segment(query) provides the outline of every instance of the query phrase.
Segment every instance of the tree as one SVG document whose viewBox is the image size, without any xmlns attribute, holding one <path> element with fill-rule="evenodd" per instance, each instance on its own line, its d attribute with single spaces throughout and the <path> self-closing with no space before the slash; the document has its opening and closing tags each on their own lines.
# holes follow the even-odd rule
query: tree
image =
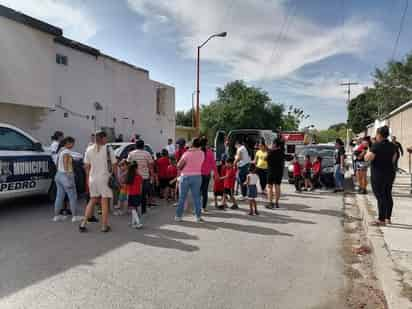
<svg viewBox="0 0 412 309">
<path fill-rule="evenodd" d="M 278 130 L 284 123 L 284 105 L 273 103 L 267 92 L 259 88 L 249 86 L 244 82 L 238 80 L 227 84 L 224 88 L 217 88 L 217 98 L 206 106 L 202 106 L 201 113 L 201 129 L 203 133 L 213 136 L 217 130 L 222 130 L 229 131 L 235 129 L 261 129 Z M 298 123 L 300 121 L 293 119 L 293 113 L 291 113 L 290 118 L 286 121 Z"/>
<path fill-rule="evenodd" d="M 346 123 L 339 123 L 337 124 L 336 124 L 329 126 L 328 130 L 339 131 L 343 129 L 345 129 L 346 131 L 347 125 Z"/>
<path fill-rule="evenodd" d="M 377 91 L 375 88 L 365 89 L 365 92 L 359 95 L 355 98 L 351 100 L 350 104 L 348 106 L 348 124 L 350 128 L 352 128 L 353 132 L 357 134 L 365 130 L 366 126 L 374 121 L 378 115 L 378 110 L 379 108 L 376 102 L 377 98 Z"/>
<path fill-rule="evenodd" d="M 282 121 L 282 125 L 281 127 L 283 131 L 297 131 L 302 121 L 309 118 L 309 115 L 305 114 L 303 110 L 304 109 L 297 108 L 291 105 L 290 105 L 287 113 L 283 115 Z"/>
<path fill-rule="evenodd" d="M 192 122 L 193 114 L 193 109 L 191 109 L 187 111 L 176 111 L 176 125 L 185 126 L 189 127 L 192 126 L 193 120 Z"/>
<path fill-rule="evenodd" d="M 365 89 L 363 93 L 351 101 L 348 107 L 348 111 L 349 115 L 348 122 L 353 131 L 358 133 L 364 130 L 367 124 L 373 122 L 376 118 L 380 118 L 412 99 L 412 54 L 408 54 L 404 61 L 391 61 L 382 69 L 377 68 L 374 73 L 374 87 Z"/>
</svg>

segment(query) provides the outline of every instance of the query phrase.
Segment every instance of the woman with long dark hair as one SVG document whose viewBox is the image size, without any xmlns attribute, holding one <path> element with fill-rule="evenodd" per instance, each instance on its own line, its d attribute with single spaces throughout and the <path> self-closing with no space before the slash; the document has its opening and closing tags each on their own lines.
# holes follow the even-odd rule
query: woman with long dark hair
<svg viewBox="0 0 412 309">
<path fill-rule="evenodd" d="M 73 160 L 71 150 L 73 147 L 75 142 L 74 138 L 70 137 L 65 137 L 62 142 L 63 147 L 59 152 L 57 158 L 57 172 L 55 177 L 55 181 L 57 189 L 55 204 L 55 210 L 54 208 L 55 215 L 52 221 L 61 221 L 65 218 L 60 213 L 63 207 L 65 196 L 67 194 L 69 200 L 72 216 L 72 222 L 80 221 L 82 217 L 77 216 L 77 194 L 75 181 L 74 177 Z"/>
<path fill-rule="evenodd" d="M 376 143 L 372 145 L 371 150 L 365 155 L 365 160 L 371 162 L 371 180 L 372 188 L 378 204 L 378 220 L 372 223 L 372 225 L 380 226 L 382 225 L 391 224 L 391 219 L 393 206 L 392 189 L 396 171 L 395 166 L 397 155 L 396 150 L 396 146 L 388 140 L 389 134 L 389 126 L 384 126 L 377 129 L 376 136 Z"/>
</svg>

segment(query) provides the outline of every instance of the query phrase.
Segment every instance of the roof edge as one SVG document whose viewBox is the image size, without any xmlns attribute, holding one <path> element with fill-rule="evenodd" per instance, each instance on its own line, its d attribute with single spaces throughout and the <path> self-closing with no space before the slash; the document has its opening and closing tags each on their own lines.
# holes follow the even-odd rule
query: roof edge
<svg viewBox="0 0 412 309">
<path fill-rule="evenodd" d="M 0 5 L 0 16 L 4 17 L 19 23 L 26 25 L 43 32 L 56 36 L 63 36 L 63 30 L 50 24 L 44 22 L 24 14 L 2 5 Z"/>
<path fill-rule="evenodd" d="M 74 49 L 91 55 L 97 57 L 101 55 L 101 52 L 97 49 L 81 43 L 67 38 L 63 36 L 61 36 L 54 38 L 55 42 Z"/>
</svg>

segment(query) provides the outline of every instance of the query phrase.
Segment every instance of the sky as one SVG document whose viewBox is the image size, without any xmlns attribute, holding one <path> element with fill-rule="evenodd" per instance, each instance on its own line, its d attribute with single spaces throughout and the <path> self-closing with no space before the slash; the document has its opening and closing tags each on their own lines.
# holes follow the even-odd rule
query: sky
<svg viewBox="0 0 412 309">
<path fill-rule="evenodd" d="M 0 4 L 4 5 L 62 28 L 65 36 L 97 48 L 103 52 L 148 70 L 151 78 L 174 86 L 176 90 L 176 110 L 191 109 L 196 75 L 196 48 L 212 34 L 227 31 L 227 37 L 214 39 L 201 49 L 201 104 L 207 104 L 216 98 L 216 89 L 233 80 L 242 79 L 248 84 L 266 90 L 274 102 L 301 108 L 311 117 L 301 125 L 314 125 L 321 130 L 332 124 L 346 121 L 346 91 L 339 83 L 350 81 L 359 82 L 352 89 L 352 96 L 359 94 L 363 88 L 373 86 L 373 73 L 376 67 L 383 68 L 392 57 L 401 17 L 407 0 L 210 0 L 206 1 L 186 0 L 0 0 Z M 412 6 L 407 12 L 404 26 L 394 58 L 399 60 L 412 50 L 412 41 L 407 39 L 412 36 Z"/>
</svg>

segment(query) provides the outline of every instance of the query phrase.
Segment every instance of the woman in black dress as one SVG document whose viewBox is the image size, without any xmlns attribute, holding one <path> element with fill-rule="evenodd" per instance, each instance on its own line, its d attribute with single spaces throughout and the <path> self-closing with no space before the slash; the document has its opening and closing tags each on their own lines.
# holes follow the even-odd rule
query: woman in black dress
<svg viewBox="0 0 412 309">
<path fill-rule="evenodd" d="M 269 152 L 267 157 L 268 167 L 268 175 L 267 182 L 269 197 L 269 205 L 265 206 L 269 209 L 279 208 L 279 201 L 281 193 L 281 184 L 283 176 L 285 160 L 283 145 L 283 140 L 279 139 L 274 140 L 272 148 Z M 275 190 L 275 202 L 272 201 L 274 200 L 273 187 Z"/>
</svg>

